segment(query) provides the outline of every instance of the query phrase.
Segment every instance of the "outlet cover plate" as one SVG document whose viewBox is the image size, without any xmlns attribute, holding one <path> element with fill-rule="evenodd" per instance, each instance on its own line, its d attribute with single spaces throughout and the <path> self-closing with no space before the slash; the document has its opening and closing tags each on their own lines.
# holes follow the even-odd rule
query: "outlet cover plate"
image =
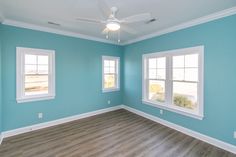
<svg viewBox="0 0 236 157">
<path fill-rule="evenodd" d="M 38 117 L 39 119 L 43 118 L 43 113 L 38 113 Z"/>
</svg>

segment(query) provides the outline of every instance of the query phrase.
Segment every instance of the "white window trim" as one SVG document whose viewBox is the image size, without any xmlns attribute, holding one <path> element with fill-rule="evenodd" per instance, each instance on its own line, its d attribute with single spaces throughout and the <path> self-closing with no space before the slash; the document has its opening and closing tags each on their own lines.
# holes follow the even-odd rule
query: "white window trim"
<svg viewBox="0 0 236 157">
<path fill-rule="evenodd" d="M 45 100 L 54 99 L 55 97 L 55 51 L 53 50 L 37 49 L 20 47 L 16 47 L 16 99 L 17 103 L 21 103 L 28 102 Z M 24 58 L 25 54 L 44 55 L 49 55 L 49 79 L 49 90 L 48 94 L 37 95 L 29 96 L 25 96 L 24 93 L 24 80 L 23 76 L 24 68 Z"/>
<path fill-rule="evenodd" d="M 198 47 L 194 47 L 179 49 L 167 51 L 145 54 L 142 57 L 142 102 L 145 104 L 149 105 L 163 109 L 183 115 L 187 116 L 201 120 L 204 118 L 204 46 L 196 46 Z M 172 104 L 171 99 L 172 101 L 172 85 L 168 84 L 171 83 L 172 79 L 172 63 L 170 60 L 171 56 L 183 55 L 188 54 L 192 54 L 194 53 L 198 53 L 199 55 L 199 76 L 198 91 L 199 111 L 197 112 L 193 112 L 192 110 L 183 108 Z M 147 59 L 154 57 L 166 57 L 166 80 L 170 80 L 166 83 L 166 94 L 166 99 L 165 103 L 160 103 L 148 100 L 147 97 L 147 85 L 146 80 L 148 79 L 144 78 L 147 76 Z"/>
<path fill-rule="evenodd" d="M 110 56 L 102 56 L 102 91 L 103 93 L 110 92 L 119 91 L 120 89 L 120 57 Z M 117 74 L 116 87 L 114 88 L 104 88 L 104 60 L 115 60 L 116 64 L 117 64 L 116 69 Z"/>
</svg>

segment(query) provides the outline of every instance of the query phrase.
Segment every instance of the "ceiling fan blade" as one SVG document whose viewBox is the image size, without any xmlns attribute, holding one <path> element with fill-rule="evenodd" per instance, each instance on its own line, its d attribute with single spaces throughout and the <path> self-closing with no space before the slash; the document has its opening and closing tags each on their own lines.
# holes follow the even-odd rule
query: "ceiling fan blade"
<svg viewBox="0 0 236 157">
<path fill-rule="evenodd" d="M 122 23 L 132 23 L 141 21 L 150 20 L 151 16 L 151 14 L 149 13 L 141 13 L 143 14 L 139 14 L 127 17 L 120 20 Z"/>
<path fill-rule="evenodd" d="M 98 6 L 104 18 L 107 19 L 111 13 L 110 7 L 109 7 L 105 1 L 106 0 L 97 0 Z"/>
<path fill-rule="evenodd" d="M 137 34 L 137 31 L 127 26 L 122 25 L 121 28 L 121 30 L 126 32 L 130 34 Z"/>
<path fill-rule="evenodd" d="M 102 34 L 107 34 L 109 31 L 108 27 L 107 29 L 106 27 L 102 32 Z"/>
<path fill-rule="evenodd" d="M 94 19 L 81 18 L 77 18 L 75 19 L 82 22 L 95 23 L 104 23 L 105 21 L 96 20 Z"/>
</svg>

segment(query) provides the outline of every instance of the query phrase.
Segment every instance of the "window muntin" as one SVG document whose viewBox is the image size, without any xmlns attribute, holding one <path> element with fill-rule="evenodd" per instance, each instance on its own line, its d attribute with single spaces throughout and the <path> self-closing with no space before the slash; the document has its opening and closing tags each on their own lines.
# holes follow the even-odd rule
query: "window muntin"
<svg viewBox="0 0 236 157">
<path fill-rule="evenodd" d="M 143 55 L 143 101 L 144 103 L 156 106 L 172 111 L 189 116 L 200 119 L 202 119 L 203 115 L 203 53 L 204 49 L 203 45 L 198 47 L 188 48 L 184 49 L 174 50 L 166 52 L 162 52 Z M 161 67 L 159 70 L 157 60 L 161 58 L 165 58 L 165 62 L 163 61 Z M 164 69 L 164 72 L 157 72 L 159 71 Z"/>
<path fill-rule="evenodd" d="M 53 50 L 45 50 L 37 49 L 25 48 L 17 47 L 17 102 L 23 102 L 41 100 L 49 99 L 54 98 L 55 94 L 55 90 L 54 87 L 55 83 L 54 74 L 54 61 L 54 55 L 55 55 Z"/>
<path fill-rule="evenodd" d="M 119 57 L 104 56 L 102 57 L 103 65 L 103 92 L 107 92 L 112 91 L 119 90 Z"/>
</svg>

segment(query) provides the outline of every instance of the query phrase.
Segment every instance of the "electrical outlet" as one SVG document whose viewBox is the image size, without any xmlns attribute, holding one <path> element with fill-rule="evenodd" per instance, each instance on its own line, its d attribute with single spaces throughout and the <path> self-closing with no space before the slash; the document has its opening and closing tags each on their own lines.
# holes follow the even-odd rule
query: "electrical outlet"
<svg viewBox="0 0 236 157">
<path fill-rule="evenodd" d="M 236 140 L 236 131 L 234 131 L 234 137 Z"/>
<path fill-rule="evenodd" d="M 109 104 L 112 102 L 109 100 L 106 102 Z"/>
<path fill-rule="evenodd" d="M 43 118 L 43 113 L 38 113 L 38 118 L 41 119 Z"/>
<path fill-rule="evenodd" d="M 163 110 L 160 110 L 160 114 L 162 115 L 163 114 Z"/>
</svg>

